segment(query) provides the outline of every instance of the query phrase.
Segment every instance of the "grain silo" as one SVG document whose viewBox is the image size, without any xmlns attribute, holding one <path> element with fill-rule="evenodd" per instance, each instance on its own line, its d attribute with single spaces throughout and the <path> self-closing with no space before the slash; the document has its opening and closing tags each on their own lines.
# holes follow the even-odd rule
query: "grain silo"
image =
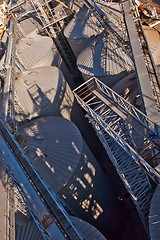
<svg viewBox="0 0 160 240">
<path fill-rule="evenodd" d="M 40 28 L 41 27 L 39 23 L 34 19 L 31 17 L 29 18 L 27 18 L 23 20 L 18 23 L 17 24 L 18 29 L 19 29 L 23 36 L 23 37 L 27 37 L 34 38 L 38 33 L 38 28 Z"/>
<path fill-rule="evenodd" d="M 126 28 L 125 30 L 125 25 L 123 16 L 120 4 L 115 2 L 110 1 L 106 1 L 100 0 L 96 2 L 97 6 L 105 13 L 105 22 L 118 34 L 123 38 L 124 38 L 127 33 Z"/>
<path fill-rule="evenodd" d="M 136 76 L 135 72 L 132 73 L 123 78 L 116 84 L 114 86 L 112 89 L 124 98 L 129 102 L 135 106 L 139 108 L 141 104 L 140 96 L 138 88 Z"/>
<path fill-rule="evenodd" d="M 44 238 L 42 236 L 40 231 L 37 226 L 33 220 L 29 220 L 24 223 L 22 221 L 21 224 L 16 224 L 16 229 L 15 240 L 44 240 Z"/>
<path fill-rule="evenodd" d="M 78 12 L 79 10 L 83 5 L 84 4 L 83 1 L 77 0 L 72 1 L 74 0 L 63 0 L 63 3 L 69 7 L 69 9 L 74 10 L 72 11 Z"/>
<path fill-rule="evenodd" d="M 85 80 L 89 79 L 90 77 L 94 75 L 95 76 L 103 82 L 110 87 L 112 87 L 121 79 L 127 75 L 129 74 L 132 69 L 132 62 L 130 58 L 128 56 L 122 49 L 110 34 L 101 33 L 101 34 L 94 39 L 81 53 L 78 57 L 77 61 L 77 65 L 79 69 L 82 73 L 84 77 Z"/>
<path fill-rule="evenodd" d="M 93 14 L 92 15 L 88 8 L 84 5 L 80 10 L 70 22 L 66 27 L 64 30 L 64 34 L 66 37 L 76 57 L 78 56 L 80 52 L 84 49 L 87 44 L 92 40 L 101 32 L 102 32 L 102 29 L 99 24 L 97 20 Z"/>
<path fill-rule="evenodd" d="M 155 29 L 148 26 L 143 26 L 144 33 L 146 37 L 148 44 L 152 54 L 154 61 L 157 66 L 160 65 L 160 36 L 159 32 L 155 30 Z"/>
<path fill-rule="evenodd" d="M 36 168 L 40 174 L 43 179 L 45 179 L 50 188 L 54 190 L 55 193 L 59 192 L 68 182 L 72 176 L 80 161 L 83 157 L 82 138 L 76 126 L 71 122 L 67 120 L 60 117 L 47 117 L 43 118 L 39 118 L 35 120 L 31 120 L 20 128 L 21 143 L 29 157 L 30 157 L 33 164 Z"/>
<path fill-rule="evenodd" d="M 61 70 L 56 67 L 50 66 L 47 66 L 38 68 L 22 72 L 15 80 L 15 89 L 16 101 L 15 103 L 16 119 L 18 122 L 26 119 L 30 119 L 37 116 L 56 115 L 60 115 L 70 120 L 70 115 L 74 99 L 73 95 L 69 86 L 65 80 L 61 71 Z"/>
<path fill-rule="evenodd" d="M 18 132 L 17 139 L 31 159 L 31 162 L 37 170 L 44 181 L 46 182 L 50 189 L 60 196 L 63 200 L 79 217 L 93 225 L 96 228 L 106 237 L 112 235 L 112 236 L 116 235 L 115 226 L 119 226 L 119 219 L 122 218 L 122 227 L 123 223 L 122 213 L 120 205 L 121 203 L 116 196 L 108 180 L 99 166 L 93 155 L 84 141 L 77 127 L 71 121 L 58 117 L 53 117 L 38 118 L 30 121 L 21 126 Z M 102 226 L 103 219 L 106 219 Z M 117 231 L 121 231 L 120 226 Z M 109 219 L 112 214 L 112 220 Z"/>
<path fill-rule="evenodd" d="M 42 240 L 44 239 L 42 236 L 40 231 L 33 220 L 29 220 L 25 222 L 20 224 L 17 224 L 16 227 L 16 233 L 15 240 Z M 71 217 L 71 220 L 74 225 L 81 235 L 82 236 L 87 240 L 106 240 L 106 238 L 94 227 L 90 224 L 83 220 L 76 217 Z M 62 219 L 61 225 L 65 224 Z"/>
<path fill-rule="evenodd" d="M 72 215 L 71 219 L 73 223 L 79 231 L 84 237 L 84 239 L 89 240 L 106 240 L 106 238 L 94 227 L 90 224 L 83 220 L 76 217 L 73 217 Z"/>
<path fill-rule="evenodd" d="M 52 39 L 48 37 L 39 35 L 33 38 L 21 38 L 17 44 L 16 46 L 17 54 L 18 59 L 20 63 L 20 65 L 22 65 L 24 69 L 32 69 L 38 67 L 51 65 L 51 64 L 53 60 L 53 50 L 52 52 L 53 43 Z"/>
</svg>

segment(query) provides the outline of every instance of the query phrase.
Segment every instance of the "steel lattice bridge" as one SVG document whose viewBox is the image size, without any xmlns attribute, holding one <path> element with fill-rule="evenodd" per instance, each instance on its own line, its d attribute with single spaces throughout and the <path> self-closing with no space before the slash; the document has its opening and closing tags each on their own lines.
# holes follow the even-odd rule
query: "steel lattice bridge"
<svg viewBox="0 0 160 240">
<path fill-rule="evenodd" d="M 137 208 L 139 213 L 143 220 L 147 218 L 149 209 L 150 200 L 152 196 L 152 189 L 150 183 L 149 178 L 153 179 L 158 184 L 160 184 L 160 174 L 150 165 L 158 159 L 160 150 L 159 144 L 160 134 L 160 126 L 153 122 L 145 115 L 111 89 L 104 84 L 95 77 L 93 77 L 73 91 L 76 98 L 80 105 L 86 110 L 87 114 L 86 116 L 89 120 L 96 132 L 105 149 L 116 169 L 124 184 L 131 196 Z"/>
</svg>

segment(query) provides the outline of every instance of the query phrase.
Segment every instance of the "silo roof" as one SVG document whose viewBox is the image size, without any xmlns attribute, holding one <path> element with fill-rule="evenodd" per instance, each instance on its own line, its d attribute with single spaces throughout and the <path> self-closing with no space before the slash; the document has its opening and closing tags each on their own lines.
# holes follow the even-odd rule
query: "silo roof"
<svg viewBox="0 0 160 240">
<path fill-rule="evenodd" d="M 122 13 L 121 14 L 121 9 L 119 3 L 104 1 L 98 1 L 96 3 L 101 10 L 106 14 L 105 21 L 119 34 L 123 37 L 124 37 L 124 32 L 125 26 Z"/>
<path fill-rule="evenodd" d="M 102 30 L 100 26 L 100 25 L 94 15 L 90 13 L 90 12 L 86 6 L 84 5 L 76 15 L 70 22 L 66 27 L 64 31 L 64 34 L 67 38 L 74 39 L 88 38 L 94 35 L 96 35 L 103 31 Z"/>
<path fill-rule="evenodd" d="M 90 240 L 106 240 L 106 239 L 94 226 L 83 220 L 76 217 L 71 217 L 71 219 L 73 223 L 80 232 L 85 239 Z"/>
<path fill-rule="evenodd" d="M 78 57 L 77 61 L 77 65 L 80 71 L 85 74 L 91 76 L 93 75 L 98 76 L 115 75 L 120 73 L 123 71 L 127 70 L 128 68 L 132 68 L 132 63 L 130 59 L 118 45 L 112 36 L 108 35 L 102 33 L 98 36 L 92 42 Z"/>
<path fill-rule="evenodd" d="M 160 35 L 155 29 L 148 26 L 143 26 L 143 29 L 149 45 L 151 52 L 154 53 L 158 47 L 158 46 L 160 43 Z"/>
<path fill-rule="evenodd" d="M 33 38 L 23 38 L 18 42 L 16 47 L 17 49 L 17 55 L 20 60 L 26 69 L 32 68 L 40 61 L 44 58 L 48 56 L 46 55 L 51 51 L 52 51 L 53 42 L 51 38 L 44 36 L 37 36 Z"/>
<path fill-rule="evenodd" d="M 82 138 L 80 133 L 78 129 L 75 124 L 70 121 L 60 117 L 54 117 L 50 116 L 50 117 L 39 118 L 28 122 L 21 127 L 19 132 L 21 137 L 25 138 L 25 152 L 30 156 L 31 161 L 38 171 L 43 179 L 55 193 L 56 193 L 67 184 L 69 180 L 74 173 L 81 158 L 82 150 Z"/>
<path fill-rule="evenodd" d="M 25 115 L 32 114 L 40 110 L 44 107 L 49 103 L 53 103 L 55 96 L 59 91 L 61 88 L 62 84 L 64 80 L 61 70 L 56 67 L 50 66 L 44 66 L 46 67 L 41 67 L 26 71 L 22 73 L 18 79 L 16 79 L 15 84 L 15 88 L 16 96 L 18 100 L 18 102 Z M 36 96 L 34 95 L 37 94 Z"/>
<path fill-rule="evenodd" d="M 36 32 L 38 32 L 38 29 L 34 23 L 33 25 L 33 18 L 28 18 L 24 20 L 17 24 L 18 27 L 22 33 L 24 37 L 25 37 L 32 34 L 34 31 L 34 36 L 36 36 Z M 37 23 L 38 25 L 38 22 Z"/>
<path fill-rule="evenodd" d="M 40 240 L 44 240 L 44 238 L 43 238 L 41 233 L 35 222 L 32 220 L 26 219 L 29 220 L 24 223 L 23 224 L 23 220 L 21 225 L 16 224 L 16 238 L 14 239 L 19 240 L 28 240 L 26 239 L 33 240 L 37 239 Z"/>
</svg>

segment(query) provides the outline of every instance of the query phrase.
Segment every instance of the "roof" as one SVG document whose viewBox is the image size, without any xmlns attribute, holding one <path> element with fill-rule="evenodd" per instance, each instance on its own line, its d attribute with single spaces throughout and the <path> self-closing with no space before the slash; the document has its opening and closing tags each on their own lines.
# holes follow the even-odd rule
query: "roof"
<svg viewBox="0 0 160 240">
<path fill-rule="evenodd" d="M 90 76 L 94 75 L 98 77 L 99 76 L 116 75 L 124 71 L 128 70 L 128 66 L 131 70 L 132 64 L 130 59 L 118 45 L 114 39 L 109 34 L 107 35 L 102 33 L 93 40 L 85 50 L 78 56 L 77 63 L 79 70 L 83 73 Z"/>
<path fill-rule="evenodd" d="M 40 174 L 42 178 L 46 181 L 50 188 L 56 193 L 64 186 L 65 186 L 73 174 L 81 158 L 82 150 L 82 138 L 80 133 L 78 129 L 75 124 L 70 121 L 60 117 L 46 117 L 32 120 L 25 124 L 20 128 L 20 136 L 25 139 L 25 151 L 29 156 L 33 164 L 36 168 Z"/>
<path fill-rule="evenodd" d="M 91 14 L 87 7 L 84 5 L 76 15 L 70 22 L 66 27 L 64 31 L 64 34 L 67 38 L 76 39 L 88 38 L 94 35 L 96 35 L 103 31 L 102 30 L 100 27 L 100 25 L 97 20 L 94 16 L 95 15 Z"/>
<path fill-rule="evenodd" d="M 23 111 L 24 117 L 31 116 L 36 116 L 40 110 L 41 111 L 45 106 L 54 102 L 55 105 L 58 103 L 54 101 L 57 93 L 58 94 L 59 94 L 64 78 L 62 73 L 61 70 L 56 67 L 50 66 L 44 66 L 46 67 L 34 68 L 36 69 L 26 71 L 21 74 L 19 78 L 16 79 L 15 84 L 16 97 L 19 105 L 20 107 Z M 18 109 L 16 109 L 18 115 Z"/>
<path fill-rule="evenodd" d="M 49 65 L 52 63 L 53 57 L 53 52 L 50 50 L 52 50 L 53 42 L 51 38 L 44 36 L 37 36 L 33 38 L 23 38 L 18 42 L 16 46 L 17 48 L 17 55 L 20 61 L 26 69 L 28 69 L 41 66 Z"/>
</svg>

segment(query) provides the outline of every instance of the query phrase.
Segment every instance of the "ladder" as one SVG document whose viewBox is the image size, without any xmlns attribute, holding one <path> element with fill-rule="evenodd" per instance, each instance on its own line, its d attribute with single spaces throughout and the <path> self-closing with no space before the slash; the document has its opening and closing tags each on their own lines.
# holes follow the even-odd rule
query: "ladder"
<svg viewBox="0 0 160 240">
<path fill-rule="evenodd" d="M 49 100 L 46 96 L 42 91 L 38 85 L 37 84 L 33 84 L 30 88 L 27 89 L 28 92 L 33 101 L 36 105 L 36 107 L 35 111 L 39 111 L 38 112 L 44 108 L 50 101 Z"/>
<path fill-rule="evenodd" d="M 73 240 L 71 239 L 79 240 L 83 240 L 78 231 L 71 221 L 68 215 L 58 199 L 58 197 L 46 187 L 46 185 L 31 164 L 29 159 L 25 154 L 20 146 L 16 141 L 13 136 L 9 131 L 2 120 L 0 118 L 0 132 L 1 136 L 13 155 L 16 160 L 23 171 L 36 192 L 39 196 L 39 197 L 46 207 L 46 208 L 53 218 L 55 223 L 64 236 L 64 239 Z M 65 222 L 66 223 L 62 225 L 61 221 Z M 0 149 L 2 154 L 3 153 L 3 149 Z M 10 166 L 7 167 L 10 168 Z"/>
<path fill-rule="evenodd" d="M 73 91 L 76 98 L 80 105 L 86 110 L 89 121 L 91 123 L 108 154 L 124 184 L 131 196 L 140 214 L 144 218 L 148 217 L 149 205 L 152 195 L 152 190 L 148 176 L 154 180 L 158 184 L 160 184 L 160 176 L 156 170 L 148 163 L 143 158 L 143 154 L 140 156 L 140 151 L 144 148 L 149 147 L 150 144 L 155 147 L 159 143 L 160 135 L 160 126 L 153 122 L 146 116 L 132 105 L 95 77 L 93 77 Z M 156 144 L 153 139 L 153 138 L 157 138 Z"/>
</svg>

